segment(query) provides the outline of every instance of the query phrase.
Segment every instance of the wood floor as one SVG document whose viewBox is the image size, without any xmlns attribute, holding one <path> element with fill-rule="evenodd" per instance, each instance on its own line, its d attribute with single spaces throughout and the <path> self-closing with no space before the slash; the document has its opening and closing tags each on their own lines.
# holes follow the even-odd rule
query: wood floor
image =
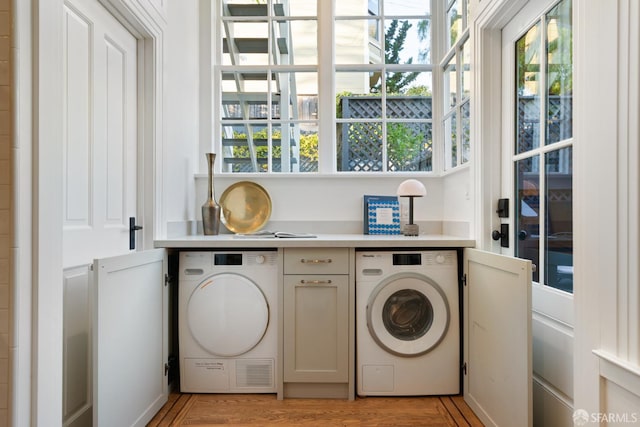
<svg viewBox="0 0 640 427">
<path fill-rule="evenodd" d="M 439 426 L 479 427 L 483 425 L 465 403 L 461 396 L 429 397 L 375 397 L 359 398 L 354 401 L 327 399 L 287 399 L 278 401 L 274 395 L 253 394 L 189 394 L 171 393 L 169 400 L 148 425 L 150 427 L 186 426 L 196 427 L 228 425 L 245 426 L 382 426 L 394 427 L 409 426 L 434 427 Z"/>
</svg>

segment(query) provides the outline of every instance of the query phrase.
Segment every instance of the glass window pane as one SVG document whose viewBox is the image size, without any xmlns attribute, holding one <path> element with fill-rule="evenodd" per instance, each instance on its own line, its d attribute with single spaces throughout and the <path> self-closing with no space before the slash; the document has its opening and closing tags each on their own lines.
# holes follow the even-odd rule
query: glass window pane
<svg viewBox="0 0 640 427">
<path fill-rule="evenodd" d="M 379 13 L 374 2 L 368 1 L 339 0 L 335 2 L 335 16 L 365 16 L 372 12 L 376 15 Z"/>
<path fill-rule="evenodd" d="M 572 79 L 573 75 L 572 48 L 571 0 L 563 0 L 546 15 L 547 29 L 547 80 L 548 86 L 546 144 L 548 144 L 572 138 Z"/>
<path fill-rule="evenodd" d="M 545 199 L 547 206 L 545 242 L 545 283 L 549 286 L 569 292 L 573 292 L 573 252 L 572 199 L 572 148 L 568 147 L 557 151 L 550 152 L 545 155 L 546 169 L 545 177 L 546 191 Z"/>
<path fill-rule="evenodd" d="M 391 20 L 385 20 L 385 63 L 390 64 L 424 64 L 430 62 L 430 21 L 426 19 L 402 19 L 400 20 L 395 19 Z"/>
<path fill-rule="evenodd" d="M 382 114 L 382 102 L 379 94 L 370 95 L 370 86 L 372 81 L 380 81 L 379 74 L 371 74 L 368 72 L 338 72 L 336 75 L 336 86 L 337 118 L 381 118 Z"/>
<path fill-rule="evenodd" d="M 443 84 L 444 95 L 443 99 L 444 103 L 443 105 L 445 113 L 456 107 L 457 94 L 456 63 L 456 58 L 454 55 L 444 69 L 444 86 Z"/>
<path fill-rule="evenodd" d="M 296 130 L 292 128 L 292 139 L 295 143 L 291 150 L 295 153 L 296 152 L 295 147 L 299 147 L 297 151 L 297 157 L 299 164 L 297 168 L 297 172 L 318 172 L 318 127 L 317 123 L 301 123 L 299 126 L 299 135 L 296 134 Z M 295 172 L 295 164 L 293 167 Z"/>
<path fill-rule="evenodd" d="M 356 123 L 337 123 L 337 167 L 338 171 L 349 171 L 366 172 L 383 171 L 382 154 L 382 126 L 380 122 L 367 122 L 364 121 Z"/>
<path fill-rule="evenodd" d="M 518 257 L 531 260 L 534 265 L 539 266 L 540 213 L 539 156 L 536 156 L 520 160 L 515 163 L 515 214 L 516 222 L 515 229 L 516 251 L 515 255 Z M 533 273 L 533 280 L 539 283 L 539 269 L 535 269 Z"/>
<path fill-rule="evenodd" d="M 379 40 L 371 39 L 369 35 L 372 22 L 377 20 L 363 19 L 355 19 L 351 20 L 337 20 L 334 25 L 335 30 L 335 56 L 336 64 L 379 64 L 383 62 L 384 58 L 384 53 L 382 50 L 382 45 Z"/>
<path fill-rule="evenodd" d="M 402 95 L 397 96 L 391 95 L 386 96 L 386 118 L 403 119 L 431 119 L 432 115 L 432 100 L 431 96 L 414 95 L 416 96 Z"/>
<path fill-rule="evenodd" d="M 227 25 L 232 25 L 234 29 L 234 36 L 230 43 L 228 38 L 224 37 L 222 41 L 223 47 L 223 54 L 222 61 L 223 65 L 265 65 L 269 64 L 269 56 L 268 52 L 269 40 L 268 22 L 231 22 Z"/>
<path fill-rule="evenodd" d="M 280 105 L 276 98 L 271 101 L 271 109 L 269 109 L 268 93 L 264 90 L 258 90 L 257 87 L 246 92 L 236 92 L 235 85 L 227 84 L 223 84 L 222 101 L 222 119 L 229 119 L 256 120 L 265 120 L 271 117 L 278 117 L 280 113 L 279 111 Z M 223 81 L 223 83 L 229 83 L 229 81 Z"/>
<path fill-rule="evenodd" d="M 430 13 L 430 1 L 400 0 L 370 0 L 366 1 L 358 0 L 341 0 L 335 2 L 335 10 L 336 16 L 363 16 L 368 14 L 377 15 L 381 13 L 380 6 L 384 7 L 384 11 L 385 15 L 414 16 L 424 15 Z"/>
<path fill-rule="evenodd" d="M 387 166 L 389 171 L 430 171 L 432 168 L 432 148 L 431 123 L 406 123 L 387 123 L 387 142 L 388 164 Z"/>
<path fill-rule="evenodd" d="M 540 31 L 540 22 L 534 26 L 516 42 L 516 71 L 517 79 L 516 84 L 517 128 L 515 153 L 522 153 L 540 146 L 541 89 L 539 84 L 540 80 L 541 38 Z"/>
<path fill-rule="evenodd" d="M 455 112 L 445 119 L 444 124 L 444 144 L 445 170 L 448 170 L 457 166 L 457 150 L 456 133 L 457 131 L 456 116 Z"/>
<path fill-rule="evenodd" d="M 465 29 L 471 26 L 471 4 L 469 0 L 464 0 L 466 8 L 466 24 Z"/>
<path fill-rule="evenodd" d="M 288 0 L 289 12 L 284 11 L 285 16 L 317 16 L 317 0 Z M 282 3 L 275 3 L 273 6 L 276 11 L 276 15 L 280 14 L 279 13 L 278 9 Z"/>
<path fill-rule="evenodd" d="M 272 91 L 275 89 L 273 74 L 269 80 L 269 75 L 266 70 L 262 71 L 243 71 L 239 70 L 232 72 L 226 72 L 222 73 L 222 79 L 221 83 L 223 95 L 223 100 L 233 93 L 236 98 L 243 93 L 252 94 L 244 96 L 244 99 L 249 100 L 257 97 L 260 93 L 260 98 L 264 103 L 270 86 Z"/>
<path fill-rule="evenodd" d="M 294 20 L 292 21 L 278 21 L 274 23 L 277 29 L 276 39 L 278 48 L 275 63 L 279 65 L 315 65 L 318 63 L 317 52 L 317 21 L 313 20 Z M 287 35 L 291 33 L 290 37 Z"/>
<path fill-rule="evenodd" d="M 430 1 L 402 0 L 384 0 L 384 11 L 385 15 L 409 16 L 430 15 Z"/>
<path fill-rule="evenodd" d="M 455 0 L 452 4 L 447 12 L 447 17 L 446 21 L 447 29 L 449 36 L 447 39 L 447 48 L 452 47 L 458 40 L 461 35 L 462 31 L 462 13 L 461 6 L 458 0 Z"/>
<path fill-rule="evenodd" d="M 467 163 L 470 159 L 470 102 L 467 102 L 461 106 L 461 143 L 462 151 L 461 164 Z"/>
<path fill-rule="evenodd" d="M 462 64 L 461 77 L 462 99 L 468 99 L 470 96 L 471 74 L 470 53 L 470 44 L 468 40 L 464 44 L 462 48 Z"/>
<path fill-rule="evenodd" d="M 268 128 L 265 124 L 247 123 L 237 123 L 239 124 L 222 125 L 222 141 L 223 159 L 222 170 L 228 172 L 266 172 L 267 170 L 268 132 Z M 250 147 L 258 147 L 254 152 Z"/>
<path fill-rule="evenodd" d="M 304 120 L 317 119 L 318 105 L 318 84 L 317 73 L 309 72 L 273 73 L 276 78 L 276 83 L 272 97 L 273 103 L 278 105 L 278 115 L 272 118 L 284 120 Z"/>
<path fill-rule="evenodd" d="M 432 72 L 413 72 L 399 71 L 397 72 L 390 72 L 386 73 L 386 78 L 385 83 L 386 93 L 392 95 L 421 96 L 432 97 Z M 372 88 L 374 92 L 380 92 L 382 89 L 379 82 Z"/>
</svg>

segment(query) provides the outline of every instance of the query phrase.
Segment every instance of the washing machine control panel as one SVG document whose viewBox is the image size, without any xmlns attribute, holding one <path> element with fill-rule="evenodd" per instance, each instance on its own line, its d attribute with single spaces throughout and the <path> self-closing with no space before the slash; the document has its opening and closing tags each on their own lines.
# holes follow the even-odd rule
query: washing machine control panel
<svg viewBox="0 0 640 427">
<path fill-rule="evenodd" d="M 394 272 L 409 271 L 422 271 L 426 267 L 448 268 L 452 266 L 457 266 L 457 254 L 455 250 L 437 250 L 433 251 L 425 250 L 420 251 L 398 251 L 390 252 L 382 251 L 358 252 L 356 256 L 357 262 L 356 264 L 357 268 L 356 279 L 380 277 Z"/>
<path fill-rule="evenodd" d="M 418 252 L 419 253 L 414 253 L 408 252 L 410 253 L 392 253 L 392 262 L 394 266 L 401 265 L 422 265 L 422 254 Z"/>
</svg>

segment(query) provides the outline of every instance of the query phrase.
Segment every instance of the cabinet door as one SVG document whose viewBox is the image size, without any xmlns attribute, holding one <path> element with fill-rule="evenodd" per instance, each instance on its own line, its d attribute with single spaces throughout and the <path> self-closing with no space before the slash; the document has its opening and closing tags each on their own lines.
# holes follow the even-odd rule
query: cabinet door
<svg viewBox="0 0 640 427">
<path fill-rule="evenodd" d="M 531 285 L 532 269 L 530 260 L 508 257 L 473 249 L 465 249 L 464 270 L 467 278 L 464 290 L 464 355 L 467 368 L 464 381 L 464 399 L 486 426 L 532 426 L 532 378 Z"/>
<path fill-rule="evenodd" d="M 99 427 L 112 426 L 145 426 L 166 402 L 168 397 L 168 387 L 166 367 L 168 356 L 168 289 L 164 281 L 167 266 L 165 249 L 156 249 L 119 256 L 94 260 L 93 303 L 93 426 Z"/>
<path fill-rule="evenodd" d="M 317 382 L 336 383 L 348 381 L 348 342 L 349 314 L 348 275 L 284 275 L 284 382 Z"/>
</svg>

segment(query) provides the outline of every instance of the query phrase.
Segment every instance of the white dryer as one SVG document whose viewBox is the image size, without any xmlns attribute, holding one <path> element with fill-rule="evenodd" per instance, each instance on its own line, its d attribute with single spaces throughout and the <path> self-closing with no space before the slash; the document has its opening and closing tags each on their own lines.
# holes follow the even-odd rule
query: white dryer
<svg viewBox="0 0 640 427">
<path fill-rule="evenodd" d="M 369 251 L 356 253 L 356 326 L 357 392 L 359 396 L 376 395 L 402 396 L 407 395 L 441 395 L 458 394 L 460 390 L 460 333 L 457 255 L 455 250 L 434 251 Z"/>
<path fill-rule="evenodd" d="M 277 251 L 259 251 L 181 252 L 179 259 L 178 324 L 179 332 L 180 387 L 182 392 L 199 393 L 276 393 L 277 345 L 277 297 L 278 275 Z"/>
</svg>

